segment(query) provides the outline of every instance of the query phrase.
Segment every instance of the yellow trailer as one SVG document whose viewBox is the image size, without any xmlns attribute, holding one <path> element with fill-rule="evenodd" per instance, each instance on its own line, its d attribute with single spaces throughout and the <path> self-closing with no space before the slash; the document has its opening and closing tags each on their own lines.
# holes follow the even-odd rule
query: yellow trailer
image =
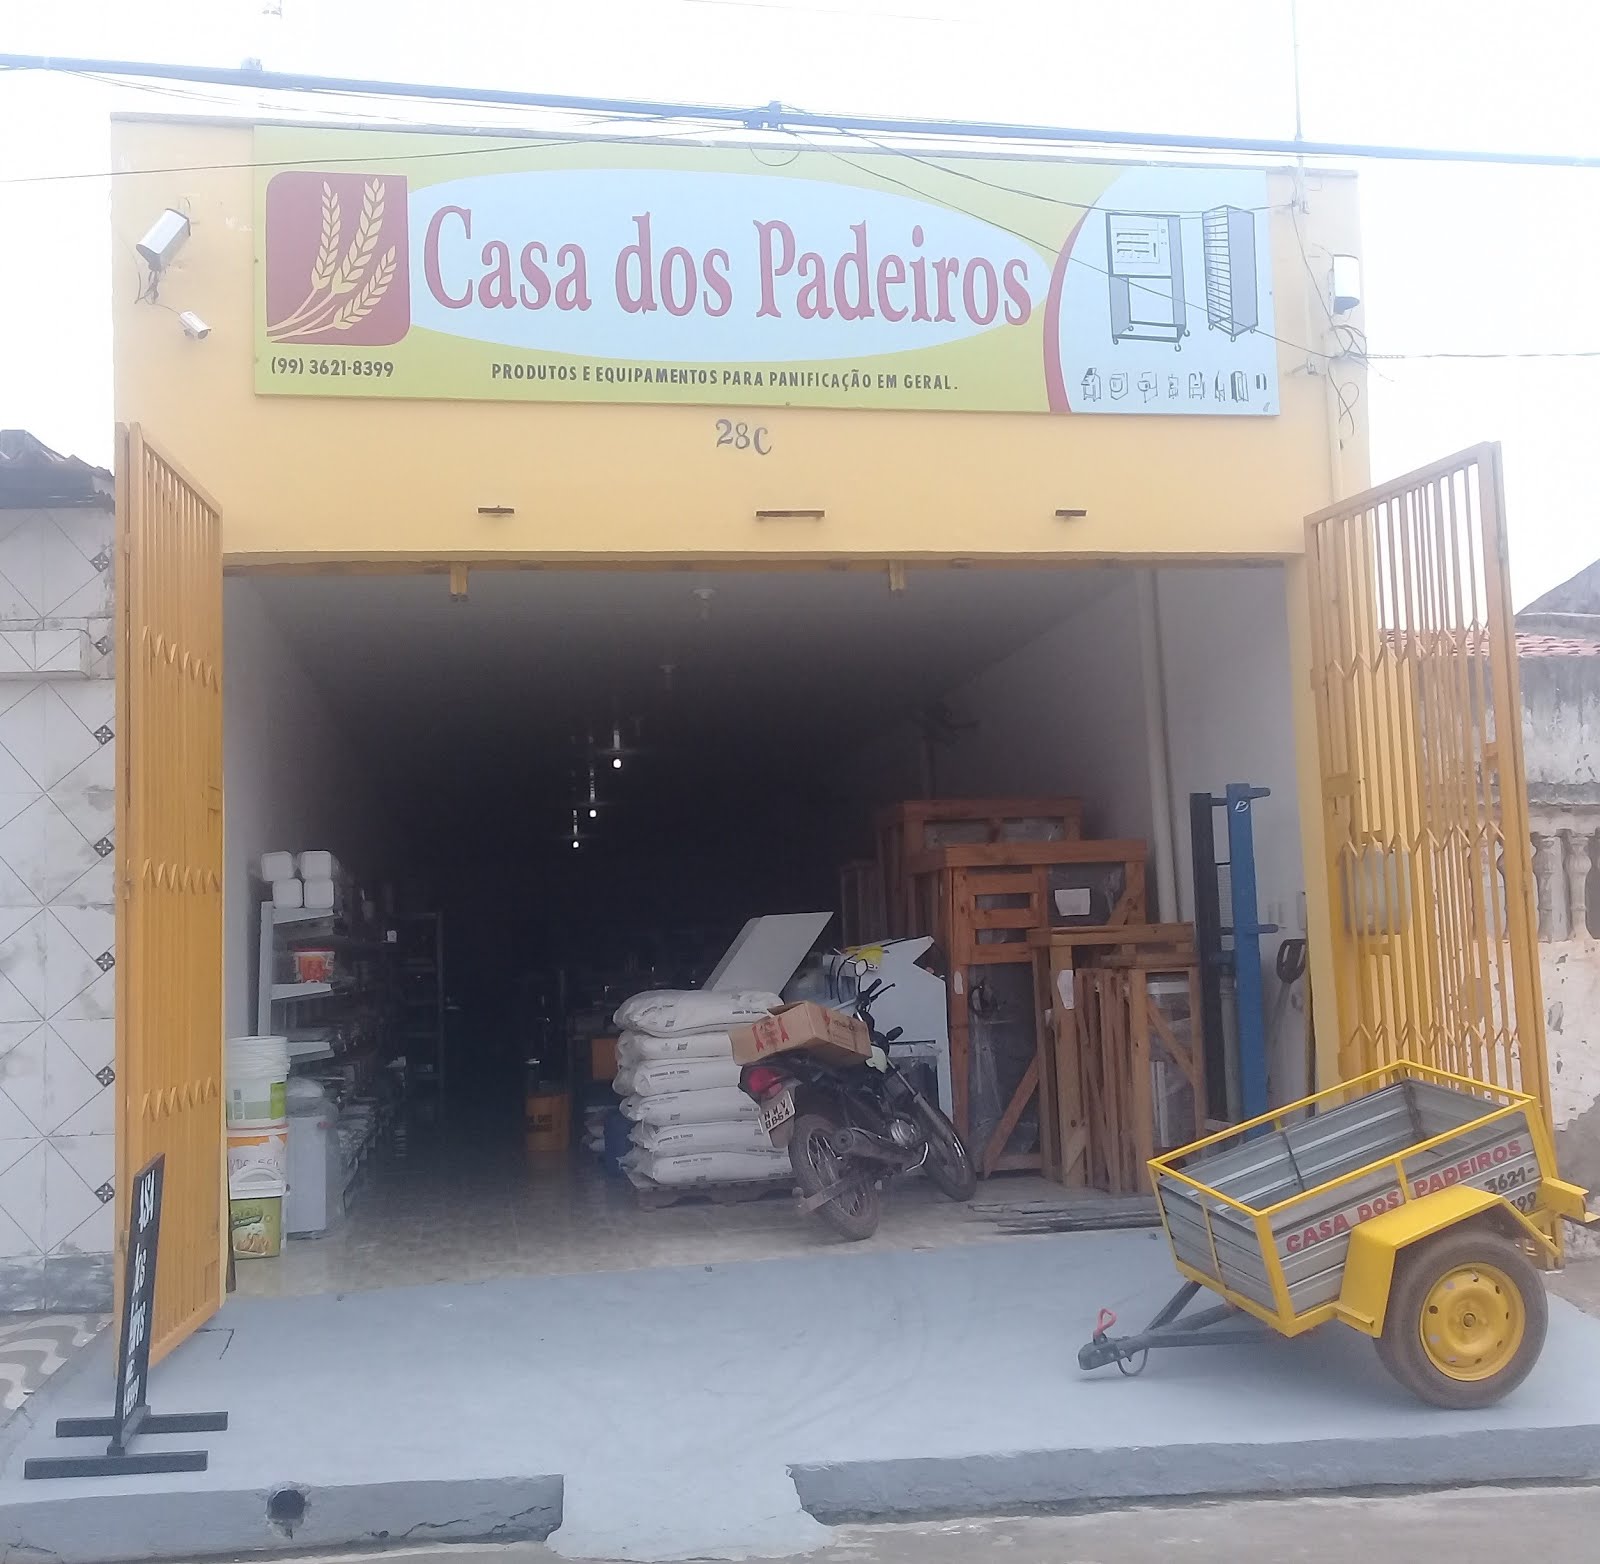
<svg viewBox="0 0 1600 1564">
<path fill-rule="evenodd" d="M 1534 1097 L 1409 1062 L 1400 1061 L 1149 1161 L 1163 1225 L 1185 1284 L 1143 1334 L 1112 1338 L 1114 1318 L 1104 1313 L 1078 1360 L 1085 1370 L 1115 1362 L 1126 1374 L 1140 1371 L 1150 1348 L 1238 1341 L 1260 1335 L 1255 1329 L 1213 1329 L 1246 1314 L 1291 1338 L 1335 1319 L 1373 1338 L 1381 1359 L 1394 1377 L 1424 1400 L 1455 1409 L 1496 1402 L 1521 1382 L 1539 1356 L 1546 1330 L 1546 1297 L 1539 1269 L 1559 1263 L 1559 1220 L 1591 1223 L 1584 1190 L 1557 1177 L 1550 1135 Z M 1220 1294 L 1225 1303 L 1185 1318 L 1182 1312 L 1202 1287 Z"/>
</svg>

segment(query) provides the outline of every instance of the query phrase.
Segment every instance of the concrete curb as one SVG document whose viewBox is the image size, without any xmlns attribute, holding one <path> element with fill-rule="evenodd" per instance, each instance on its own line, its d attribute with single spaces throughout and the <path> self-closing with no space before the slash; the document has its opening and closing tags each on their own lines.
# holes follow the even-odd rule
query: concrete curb
<svg viewBox="0 0 1600 1564">
<path fill-rule="evenodd" d="M 1405 1438 L 1311 1440 L 1291 1443 L 1181 1445 L 1119 1449 L 1071 1449 L 960 1457 L 916 1458 L 795 1466 L 790 1469 L 803 1508 L 821 1523 L 836 1524 L 1084 1506 L 1119 1500 L 1200 1500 L 1223 1496 L 1344 1492 L 1389 1487 L 1420 1488 L 1513 1482 L 1562 1482 L 1600 1479 L 1600 1424 L 1580 1427 L 1480 1430 Z"/>
<path fill-rule="evenodd" d="M 297 1524 L 273 1523 L 266 1516 L 271 1489 L 197 1490 L 49 1498 L 50 1482 L 40 1482 L 41 1497 L 36 1502 L 8 1505 L 0 1516 L 0 1560 L 40 1556 L 58 1564 L 120 1564 L 124 1561 L 419 1542 L 544 1541 L 562 1522 L 563 1482 L 559 1475 L 427 1482 L 358 1484 L 341 1487 L 303 1486 L 304 1516 Z"/>
</svg>

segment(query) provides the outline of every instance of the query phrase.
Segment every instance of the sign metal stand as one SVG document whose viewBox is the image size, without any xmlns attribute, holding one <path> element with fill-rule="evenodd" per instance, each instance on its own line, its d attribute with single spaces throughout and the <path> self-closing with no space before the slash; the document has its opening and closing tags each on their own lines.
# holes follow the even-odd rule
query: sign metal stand
<svg viewBox="0 0 1600 1564">
<path fill-rule="evenodd" d="M 130 1208 L 126 1255 L 125 1289 L 119 1341 L 114 1409 L 110 1417 L 59 1418 L 55 1430 L 57 1438 L 108 1438 L 105 1455 L 29 1458 L 24 1465 L 24 1479 L 104 1476 L 202 1471 L 208 1467 L 206 1450 L 130 1452 L 127 1446 L 137 1436 L 226 1431 L 228 1413 L 153 1414 L 146 1400 L 149 1372 L 150 1335 L 156 1279 L 165 1159 L 163 1153 L 146 1165 L 136 1177 Z"/>
</svg>

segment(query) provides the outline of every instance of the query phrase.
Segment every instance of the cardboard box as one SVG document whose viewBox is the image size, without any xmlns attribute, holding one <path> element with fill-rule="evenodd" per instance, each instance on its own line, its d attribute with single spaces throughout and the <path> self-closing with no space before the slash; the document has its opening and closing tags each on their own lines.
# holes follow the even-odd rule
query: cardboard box
<svg viewBox="0 0 1600 1564">
<path fill-rule="evenodd" d="M 595 1036 L 590 1039 L 590 1077 L 592 1081 L 609 1084 L 617 1074 L 617 1038 L 613 1036 Z"/>
<path fill-rule="evenodd" d="M 867 1058 L 872 1044 L 868 1028 L 861 1020 L 810 1001 L 802 1001 L 782 1008 L 758 1022 L 730 1029 L 734 1058 L 740 1064 L 749 1064 L 793 1049 L 807 1049 L 838 1063 L 855 1063 Z"/>
</svg>

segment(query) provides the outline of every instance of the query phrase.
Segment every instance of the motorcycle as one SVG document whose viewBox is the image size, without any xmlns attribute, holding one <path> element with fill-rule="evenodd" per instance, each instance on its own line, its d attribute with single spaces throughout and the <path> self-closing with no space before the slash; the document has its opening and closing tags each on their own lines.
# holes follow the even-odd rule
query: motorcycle
<svg viewBox="0 0 1600 1564">
<path fill-rule="evenodd" d="M 890 987 L 878 981 L 858 994 L 853 1008 L 871 1032 L 872 1048 L 868 1058 L 843 1064 L 801 1048 L 743 1067 L 739 1085 L 757 1103 L 760 1121 L 775 1146 L 787 1148 L 801 1195 L 800 1207 L 844 1237 L 855 1241 L 871 1237 L 880 1223 L 882 1186 L 892 1177 L 920 1169 L 943 1195 L 962 1203 L 976 1192 L 976 1173 L 961 1136 L 939 1107 L 925 1096 L 889 1054 L 904 1029 L 879 1034 L 873 1023 L 870 1004 Z"/>
</svg>

